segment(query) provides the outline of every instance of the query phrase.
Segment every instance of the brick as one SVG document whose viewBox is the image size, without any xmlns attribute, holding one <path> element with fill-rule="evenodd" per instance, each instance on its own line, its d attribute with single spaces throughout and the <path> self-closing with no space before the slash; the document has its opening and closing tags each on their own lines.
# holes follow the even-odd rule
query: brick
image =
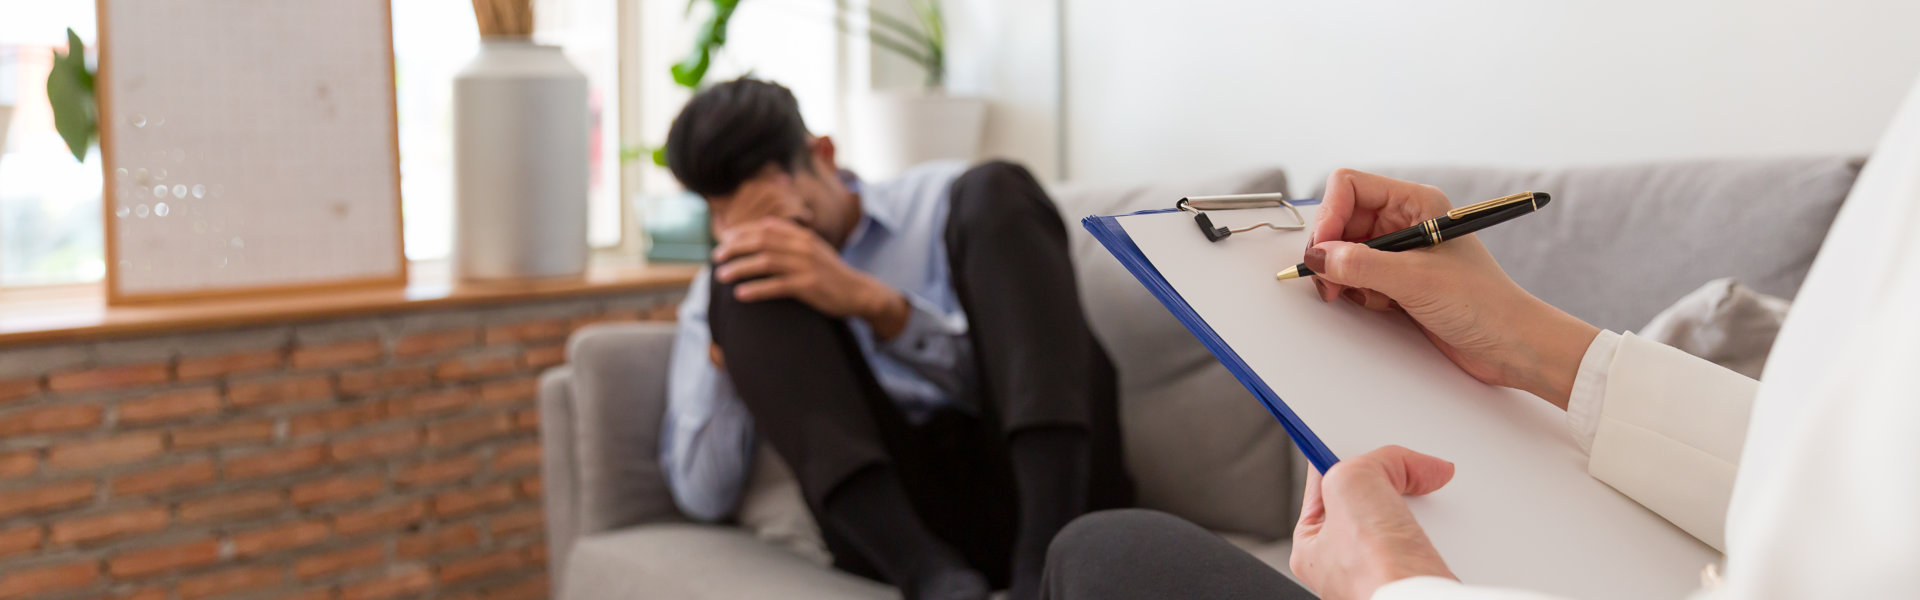
<svg viewBox="0 0 1920 600">
<path fill-rule="evenodd" d="M 482 356 L 457 358 L 439 363 L 434 368 L 434 379 L 445 382 L 460 382 L 486 378 L 513 372 L 519 368 L 517 356 L 509 354 L 504 355 Z"/>
<path fill-rule="evenodd" d="M 542 575 L 524 579 L 516 583 L 499 587 L 489 587 L 482 596 L 483 600 L 546 600 L 550 591 L 548 578 Z"/>
<path fill-rule="evenodd" d="M 364 401 L 343 407 L 299 415 L 289 419 L 289 435 L 297 437 L 315 434 L 342 431 L 386 418 L 388 411 L 387 404 L 383 401 Z"/>
<path fill-rule="evenodd" d="M 291 488 L 290 498 L 295 505 L 303 508 L 320 504 L 347 501 L 371 496 L 384 488 L 385 484 L 384 475 L 363 475 L 361 476 L 343 476 L 298 484 Z"/>
<path fill-rule="evenodd" d="M 671 322 L 677 320 L 677 306 L 678 302 L 671 302 L 657 305 L 647 310 L 643 315 L 643 320 L 647 321 L 664 322 Z"/>
<path fill-rule="evenodd" d="M 228 398 L 236 407 L 250 407 L 331 398 L 333 391 L 332 383 L 326 375 L 253 380 L 245 382 L 234 382 L 229 385 Z"/>
<path fill-rule="evenodd" d="M 45 595 L 88 587 L 98 580 L 98 566 L 94 561 L 86 560 L 20 570 L 0 575 L 0 599 L 11 599 Z"/>
<path fill-rule="evenodd" d="M 0 403 L 8 402 L 37 394 L 42 390 L 39 377 L 28 378 L 12 379 L 0 381 Z"/>
<path fill-rule="evenodd" d="M 515 499 L 514 489 L 511 484 L 501 483 L 468 490 L 457 490 L 440 493 L 432 497 L 433 511 L 437 516 L 446 517 L 460 515 L 488 508 L 512 503 Z"/>
<path fill-rule="evenodd" d="M 327 463 L 328 451 L 326 446 L 316 444 L 288 449 L 279 449 L 238 456 L 228 456 L 224 462 L 225 478 L 229 480 L 240 480 L 284 474 L 313 468 Z"/>
<path fill-rule="evenodd" d="M 184 502 L 180 504 L 178 515 L 181 520 L 197 522 L 235 518 L 262 514 L 279 510 L 283 507 L 282 493 L 278 490 L 255 490 L 231 493 Z"/>
<path fill-rule="evenodd" d="M 401 469 L 395 476 L 395 482 L 402 486 L 422 486 L 439 484 L 466 478 L 478 470 L 478 459 L 470 454 L 446 459 L 434 460 L 415 464 Z"/>
<path fill-rule="evenodd" d="M 291 356 L 291 364 L 296 368 L 316 368 L 373 363 L 384 355 L 384 349 L 379 339 L 365 339 L 361 340 L 309 346 L 299 346 L 293 349 Z"/>
<path fill-rule="evenodd" d="M 185 579 L 178 583 L 176 590 L 181 600 L 197 600 L 205 598 L 232 594 L 238 592 L 262 588 L 282 583 L 284 573 L 280 567 L 266 566 L 223 570 L 217 573 Z"/>
<path fill-rule="evenodd" d="M 112 597 L 116 600 L 169 600 L 169 593 L 166 588 L 158 587 L 151 587 L 141 589 L 118 592 Z"/>
<path fill-rule="evenodd" d="M 475 328 L 460 329 L 422 333 L 401 338 L 395 343 L 394 356 L 405 358 L 442 353 L 476 345 L 480 339 L 479 330 Z"/>
<path fill-rule="evenodd" d="M 518 550 L 490 553 L 445 564 L 440 567 L 438 575 L 441 585 L 448 585 L 491 574 L 523 567 L 526 563 Z"/>
<path fill-rule="evenodd" d="M 187 380 L 263 371 L 282 367 L 286 361 L 286 352 L 282 349 L 275 349 L 234 353 L 210 357 L 182 358 L 176 366 L 176 376 L 182 380 Z"/>
<path fill-rule="evenodd" d="M 118 407 L 118 423 L 122 425 L 142 425 L 184 419 L 218 412 L 220 408 L 220 396 L 215 388 L 199 388 L 161 394 L 123 402 Z"/>
<path fill-rule="evenodd" d="M 474 548 L 479 545 L 479 529 L 471 524 L 460 524 L 400 538 L 396 546 L 397 554 L 403 558 L 421 558 L 450 551 Z"/>
<path fill-rule="evenodd" d="M 523 509 L 497 514 L 489 519 L 489 524 L 492 535 L 499 536 L 537 530 L 544 526 L 544 511 L 540 506 Z"/>
<path fill-rule="evenodd" d="M 48 375 L 48 389 L 55 392 L 75 392 L 114 389 L 163 383 L 171 378 L 169 367 L 164 363 L 126 365 L 75 371 L 58 372 Z"/>
<path fill-rule="evenodd" d="M 534 409 L 526 409 L 514 413 L 513 418 L 513 429 L 520 431 L 537 431 L 539 427 L 539 412 Z"/>
<path fill-rule="evenodd" d="M 541 346 L 530 347 L 525 350 L 521 357 L 522 368 L 535 369 L 542 369 L 564 363 L 566 358 L 565 353 L 565 344 L 550 344 Z"/>
<path fill-rule="evenodd" d="M 199 458 L 186 462 L 123 475 L 113 478 L 111 482 L 111 490 L 114 496 L 134 496 L 201 485 L 212 482 L 215 478 L 215 470 L 211 459 Z"/>
<path fill-rule="evenodd" d="M 0 437 L 10 437 L 24 435 L 65 432 L 96 428 L 101 424 L 103 411 L 99 406 L 79 405 L 53 405 L 24 410 L 0 415 Z"/>
<path fill-rule="evenodd" d="M 160 432 L 145 432 L 111 437 L 63 443 L 53 446 L 47 456 L 46 463 L 49 468 L 66 469 L 86 469 L 134 462 L 160 455 L 164 449 L 164 438 Z"/>
<path fill-rule="evenodd" d="M 0 559 L 10 556 L 34 551 L 40 548 L 45 536 L 42 530 L 37 524 L 32 524 L 4 529 L 0 529 Z"/>
<path fill-rule="evenodd" d="M 506 404 L 531 403 L 537 395 L 539 383 L 537 377 L 525 377 L 514 379 L 487 383 L 480 388 L 480 398 L 482 403 L 489 404 Z"/>
<path fill-rule="evenodd" d="M 512 427 L 511 417 L 504 413 L 499 413 L 463 418 L 429 425 L 427 438 L 430 445 L 437 448 L 453 447 L 508 433 Z"/>
<path fill-rule="evenodd" d="M 275 423 L 271 420 L 262 419 L 243 421 L 226 421 L 200 426 L 175 428 L 169 434 L 169 445 L 176 450 L 186 450 L 217 446 L 229 446 L 258 443 L 271 441 L 275 435 Z"/>
<path fill-rule="evenodd" d="M 426 512 L 426 502 L 415 500 L 336 515 L 333 522 L 335 532 L 343 536 L 352 536 L 379 531 L 388 531 L 402 528 L 419 522 Z"/>
<path fill-rule="evenodd" d="M 550 319 L 498 325 L 486 328 L 484 342 L 489 345 L 507 343 L 548 340 L 560 340 L 566 338 L 571 332 L 571 322 L 566 319 Z"/>
<path fill-rule="evenodd" d="M 181 569 L 185 569 L 214 564 L 219 560 L 219 544 L 217 540 L 206 539 L 196 541 L 124 552 L 107 559 L 108 573 L 119 578 L 143 577 Z"/>
<path fill-rule="evenodd" d="M 314 545 L 326 540 L 331 535 L 331 528 L 325 521 L 313 520 L 285 523 L 233 534 L 230 539 L 235 556 L 243 558 L 254 557 Z"/>
<path fill-rule="evenodd" d="M 477 390 L 470 388 L 452 388 L 410 395 L 390 400 L 388 404 L 390 414 L 398 416 L 414 416 L 456 410 L 473 405 L 478 399 Z"/>
<path fill-rule="evenodd" d="M 91 501 L 97 490 L 97 484 L 91 480 L 81 479 L 73 479 L 25 489 L 17 489 L 0 492 L 0 520 L 17 515 L 36 513 L 78 505 Z"/>
<path fill-rule="evenodd" d="M 537 566 L 545 566 L 547 561 L 548 552 L 548 548 L 544 540 L 533 544 L 529 545 L 522 549 L 522 553 L 528 563 Z"/>
<path fill-rule="evenodd" d="M 420 445 L 420 432 L 416 427 L 384 433 L 369 435 L 349 440 L 334 442 L 329 449 L 334 460 L 343 462 L 389 455 L 412 450 Z"/>
<path fill-rule="evenodd" d="M 64 519 L 53 523 L 50 529 L 50 541 L 55 544 L 80 544 L 96 542 L 125 536 L 158 531 L 166 528 L 169 522 L 169 513 L 165 507 L 145 507 L 105 514 Z"/>
<path fill-rule="evenodd" d="M 538 499 L 543 496 L 543 482 L 541 475 L 537 474 L 526 476 L 519 480 L 518 487 L 521 494 L 527 498 Z"/>
<path fill-rule="evenodd" d="M 373 544 L 349 549 L 325 553 L 304 558 L 294 563 L 295 574 L 303 580 L 333 574 L 380 563 L 384 560 L 385 552 L 382 544 Z"/>
<path fill-rule="evenodd" d="M 334 600 L 334 590 L 329 586 L 320 586 L 316 588 L 303 591 L 295 592 L 288 595 L 279 596 L 276 600 Z"/>
<path fill-rule="evenodd" d="M 0 480 L 19 478 L 28 476 L 34 473 L 37 468 L 38 459 L 34 452 L 30 451 L 0 452 Z"/>
<path fill-rule="evenodd" d="M 343 587 L 340 592 L 339 600 L 377 600 L 421 593 L 434 587 L 434 578 L 425 568 L 413 566 L 394 570 L 383 577 Z"/>
<path fill-rule="evenodd" d="M 433 382 L 431 367 L 424 365 L 406 367 L 361 369 L 342 373 L 339 379 L 339 390 L 341 394 L 355 396 L 422 386 Z"/>
<path fill-rule="evenodd" d="M 503 472 L 540 464 L 541 456 L 541 447 L 538 441 L 530 440 L 498 448 L 494 452 L 492 467 L 495 472 Z"/>
<path fill-rule="evenodd" d="M 610 310 L 602 313 L 577 317 L 570 321 L 570 327 L 576 331 L 590 325 L 606 323 L 619 323 L 640 321 L 644 315 L 638 310 L 626 309 Z"/>
</svg>

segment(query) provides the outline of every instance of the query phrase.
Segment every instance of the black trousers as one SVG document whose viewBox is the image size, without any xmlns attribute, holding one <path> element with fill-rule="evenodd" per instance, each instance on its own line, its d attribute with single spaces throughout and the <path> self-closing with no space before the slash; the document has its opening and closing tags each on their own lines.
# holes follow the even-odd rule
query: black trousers
<svg viewBox="0 0 1920 600">
<path fill-rule="evenodd" d="M 1029 427 L 1071 427 L 1086 430 L 1091 447 L 1089 510 L 1132 505 L 1133 487 L 1122 465 L 1115 370 L 1083 315 L 1069 255 L 1065 226 L 1044 190 L 1024 168 L 1006 163 L 987 163 L 967 171 L 952 184 L 945 240 L 955 291 L 968 317 L 977 393 L 961 408 L 940 409 L 924 424 L 911 424 L 879 385 L 846 323 L 791 300 L 745 303 L 733 299 L 731 286 L 713 281 L 709 319 L 714 341 L 724 353 L 730 380 L 754 419 L 759 433 L 793 469 L 809 506 L 818 518 L 835 487 L 863 469 L 885 465 L 897 472 L 921 521 L 998 586 L 1006 586 L 1018 521 L 1017 492 L 1007 450 L 1008 436 Z M 820 517 L 825 542 L 840 569 L 876 579 L 877 573 Z"/>
<path fill-rule="evenodd" d="M 1134 509 L 1101 512 L 1080 517 L 1060 532 L 1049 549 L 1042 599 L 1049 600 L 1308 600 L 1316 597 L 1278 571 L 1205 529 L 1170 515 L 1153 511 Z"/>
</svg>

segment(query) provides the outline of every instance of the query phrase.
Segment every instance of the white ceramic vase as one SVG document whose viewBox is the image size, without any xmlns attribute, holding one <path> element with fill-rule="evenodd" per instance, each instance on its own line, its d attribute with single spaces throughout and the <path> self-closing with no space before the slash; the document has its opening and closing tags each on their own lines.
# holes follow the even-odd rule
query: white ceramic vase
<svg viewBox="0 0 1920 600">
<path fill-rule="evenodd" d="M 893 176 L 915 165 L 933 160 L 950 159 L 974 160 L 978 158 L 988 105 L 985 99 L 956 97 L 939 92 L 915 91 L 911 92 L 878 92 L 867 97 L 856 108 L 853 115 L 853 164 L 863 178 L 880 179 Z"/>
<path fill-rule="evenodd" d="M 589 121 L 586 76 L 556 47 L 531 43 L 527 38 L 484 38 L 478 55 L 455 76 L 453 95 L 456 220 L 454 251 L 456 273 L 464 280 L 486 280 L 577 276 L 585 272 L 588 254 Z"/>
</svg>

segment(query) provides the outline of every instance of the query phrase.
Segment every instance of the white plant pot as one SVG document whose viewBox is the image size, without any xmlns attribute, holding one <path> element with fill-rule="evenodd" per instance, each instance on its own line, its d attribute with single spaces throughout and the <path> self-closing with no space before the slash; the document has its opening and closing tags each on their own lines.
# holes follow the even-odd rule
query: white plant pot
<svg viewBox="0 0 1920 600">
<path fill-rule="evenodd" d="M 7 137 L 9 129 L 10 121 L 14 108 L 13 106 L 0 104 L 0 155 L 4 155 L 7 145 Z"/>
<path fill-rule="evenodd" d="M 453 93 L 456 220 L 454 246 L 456 272 L 462 279 L 477 280 L 579 276 L 585 271 L 588 254 L 589 121 L 586 77 L 556 47 L 534 44 L 524 38 L 486 38 L 477 56 L 455 76 Z"/>
<path fill-rule="evenodd" d="M 937 92 L 879 92 L 866 97 L 856 107 L 852 116 L 852 164 L 864 178 L 881 179 L 893 176 L 913 166 L 933 160 L 952 159 L 973 160 L 978 158 L 988 105 L 985 99 L 955 97 Z"/>
</svg>

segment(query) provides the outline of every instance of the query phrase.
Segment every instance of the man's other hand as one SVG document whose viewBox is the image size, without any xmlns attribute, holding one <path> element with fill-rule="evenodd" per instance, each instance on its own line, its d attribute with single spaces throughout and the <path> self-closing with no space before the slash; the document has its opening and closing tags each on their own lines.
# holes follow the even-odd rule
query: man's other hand
<svg viewBox="0 0 1920 600">
<path fill-rule="evenodd" d="M 876 279 L 845 264 L 835 249 L 816 233 L 788 219 L 768 217 L 735 225 L 722 232 L 722 239 L 713 255 L 716 277 L 721 283 L 734 284 L 735 299 L 748 302 L 787 298 L 798 300 L 818 311 L 836 317 L 854 317 L 866 320 L 882 340 L 890 339 L 904 327 L 910 314 L 910 306 L 900 293 Z"/>
</svg>

